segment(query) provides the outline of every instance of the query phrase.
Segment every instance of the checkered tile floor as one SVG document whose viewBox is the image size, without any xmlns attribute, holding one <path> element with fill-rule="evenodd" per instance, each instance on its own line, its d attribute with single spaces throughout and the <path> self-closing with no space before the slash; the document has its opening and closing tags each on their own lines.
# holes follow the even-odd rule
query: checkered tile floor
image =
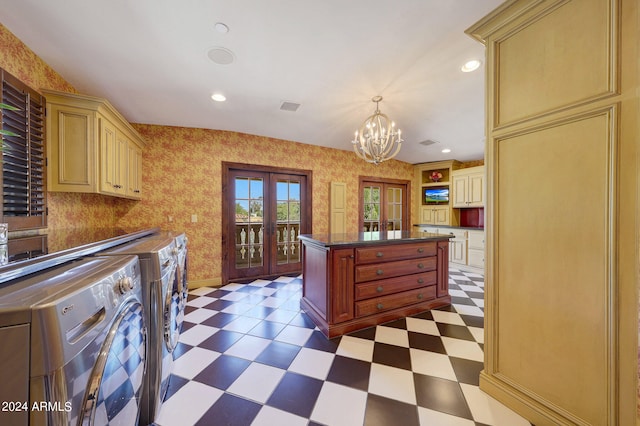
<svg viewBox="0 0 640 426">
<path fill-rule="evenodd" d="M 484 283 L 482 275 L 450 268 L 450 287 L 452 306 L 422 313 L 414 316 L 329 340 L 324 337 L 300 308 L 301 278 L 281 277 L 272 281 L 259 280 L 248 284 L 230 284 L 221 288 L 201 288 L 190 291 L 183 329 L 166 399 L 156 423 L 161 426 L 188 425 L 414 425 L 530 425 L 527 421 L 479 390 L 477 377 L 483 366 L 483 307 Z"/>
</svg>

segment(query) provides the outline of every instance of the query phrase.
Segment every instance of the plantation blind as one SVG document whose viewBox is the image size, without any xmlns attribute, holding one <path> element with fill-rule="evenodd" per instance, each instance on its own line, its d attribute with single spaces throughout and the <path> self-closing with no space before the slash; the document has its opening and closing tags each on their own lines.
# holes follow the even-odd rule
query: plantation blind
<svg viewBox="0 0 640 426">
<path fill-rule="evenodd" d="M 9 230 L 30 229 L 46 227 L 46 164 L 45 141 L 45 111 L 46 101 L 44 97 L 4 70 L 0 69 L 2 84 L 0 102 L 16 108 L 16 110 L 0 108 L 1 126 L 2 130 L 12 132 L 14 135 L 2 135 L 2 218 L 1 222 L 9 224 Z"/>
</svg>

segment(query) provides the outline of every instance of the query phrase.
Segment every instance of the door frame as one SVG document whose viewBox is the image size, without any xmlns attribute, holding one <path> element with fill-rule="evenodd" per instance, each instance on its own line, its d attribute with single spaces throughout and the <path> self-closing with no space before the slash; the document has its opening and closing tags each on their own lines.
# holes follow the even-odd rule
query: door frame
<svg viewBox="0 0 640 426">
<path fill-rule="evenodd" d="M 304 224 L 301 223 L 300 234 L 312 234 L 312 171 L 304 169 L 283 168 L 261 165 L 222 161 L 222 204 L 221 208 L 222 214 L 221 224 L 222 228 L 221 236 L 222 250 L 221 280 L 223 285 L 228 283 L 230 279 L 229 266 L 229 256 L 230 250 L 235 250 L 235 240 L 233 236 L 228 235 L 231 217 L 235 217 L 235 206 L 228 202 L 229 196 L 229 192 L 232 186 L 229 180 L 229 175 L 232 170 L 245 170 L 249 172 L 256 172 L 278 174 L 299 175 L 305 177 L 306 183 L 304 190 L 306 198 L 306 202 L 301 207 L 300 214 L 305 216 L 307 219 Z M 246 277 L 249 279 L 272 276 L 274 274 L 265 274 L 265 275 Z M 302 262 L 300 262 L 300 273 L 302 269 Z M 242 277 L 237 279 L 241 281 Z"/>
<path fill-rule="evenodd" d="M 411 226 L 410 220 L 411 180 L 384 178 L 385 177 L 359 176 L 358 201 L 358 232 L 362 232 L 364 224 L 363 211 L 364 213 L 364 199 L 363 192 L 364 182 L 373 182 L 383 184 L 404 185 L 406 189 L 404 196 L 403 211 L 402 215 L 403 231 L 409 231 Z M 386 218 L 386 213 L 383 214 Z"/>
</svg>

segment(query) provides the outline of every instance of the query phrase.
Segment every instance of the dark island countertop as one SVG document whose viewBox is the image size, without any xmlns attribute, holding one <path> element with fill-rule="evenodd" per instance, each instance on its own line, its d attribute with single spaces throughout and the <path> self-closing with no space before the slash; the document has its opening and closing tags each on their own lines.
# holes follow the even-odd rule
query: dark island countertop
<svg viewBox="0 0 640 426">
<path fill-rule="evenodd" d="M 448 235 L 435 234 L 417 231 L 388 231 L 386 232 L 367 232 L 334 234 L 301 234 L 298 238 L 304 243 L 309 243 L 325 247 L 344 246 L 352 246 L 357 245 L 362 246 L 384 244 L 395 244 L 401 242 L 413 242 L 422 241 L 439 240 L 452 238 Z"/>
<path fill-rule="evenodd" d="M 484 227 L 464 226 L 441 225 L 429 224 L 415 224 L 412 226 L 419 228 L 427 228 L 425 227 L 433 228 L 454 229 L 469 230 L 480 231 L 484 231 Z"/>
</svg>

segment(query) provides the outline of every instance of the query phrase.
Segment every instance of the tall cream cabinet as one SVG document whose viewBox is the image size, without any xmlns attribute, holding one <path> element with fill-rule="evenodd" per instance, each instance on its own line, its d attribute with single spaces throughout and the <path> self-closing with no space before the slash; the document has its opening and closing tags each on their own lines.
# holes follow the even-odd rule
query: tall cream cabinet
<svg viewBox="0 0 640 426">
<path fill-rule="evenodd" d="M 638 62 L 639 24 L 638 0 L 511 0 L 468 29 L 467 33 L 486 45 L 486 141 L 487 198 L 486 221 L 485 366 L 480 378 L 480 388 L 538 425 L 634 425 L 638 418 L 638 364 L 639 202 L 639 69 Z"/>
<path fill-rule="evenodd" d="M 142 199 L 142 152 L 145 144 L 141 137 L 107 100 L 90 96 L 43 90 L 47 98 L 48 191 L 97 193 L 134 199 Z"/>
</svg>

